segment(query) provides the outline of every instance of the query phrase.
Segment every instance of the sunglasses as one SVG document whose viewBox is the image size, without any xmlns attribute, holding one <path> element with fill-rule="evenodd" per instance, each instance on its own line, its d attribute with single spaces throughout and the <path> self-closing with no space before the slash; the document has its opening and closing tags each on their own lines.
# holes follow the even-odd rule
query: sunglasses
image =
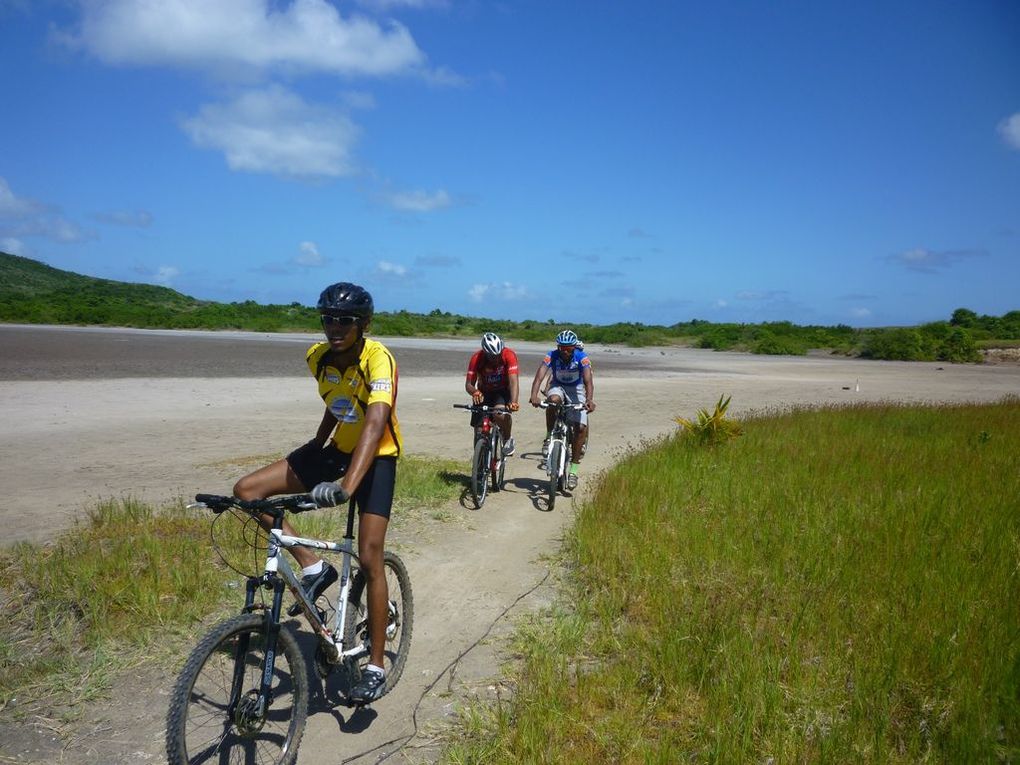
<svg viewBox="0 0 1020 765">
<path fill-rule="evenodd" d="M 576 346 L 572 345 L 559 345 L 557 349 L 561 352 L 570 352 L 575 350 Z"/>
<path fill-rule="evenodd" d="M 321 321 L 324 326 L 336 326 L 340 328 L 348 327 L 358 322 L 358 317 L 352 316 L 338 316 L 327 314 L 321 314 Z"/>
</svg>

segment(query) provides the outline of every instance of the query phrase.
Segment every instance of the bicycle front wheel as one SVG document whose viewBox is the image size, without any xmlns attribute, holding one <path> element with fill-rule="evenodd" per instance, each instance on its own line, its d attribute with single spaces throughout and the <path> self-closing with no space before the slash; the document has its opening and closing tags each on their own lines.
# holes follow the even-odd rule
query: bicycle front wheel
<svg viewBox="0 0 1020 765">
<path fill-rule="evenodd" d="M 389 692 L 399 680 L 406 662 L 413 630 L 414 611 L 410 577 L 402 560 L 394 553 L 387 550 L 384 554 L 384 567 L 388 593 L 388 619 L 385 638 L 384 659 L 385 681 L 384 694 Z M 359 644 L 370 645 L 370 640 L 367 615 L 367 589 L 363 572 L 359 570 L 352 585 L 344 628 L 344 647 L 349 649 Z M 369 663 L 368 653 L 357 659 L 358 672 Z M 359 679 L 353 677 L 349 679 L 352 685 Z"/>
<path fill-rule="evenodd" d="M 492 439 L 490 452 L 491 472 L 491 487 L 494 492 L 498 492 L 502 489 L 505 469 L 506 459 L 503 455 L 504 441 L 502 434 L 497 430 Z"/>
<path fill-rule="evenodd" d="M 260 688 L 266 660 L 266 620 L 262 614 L 246 614 L 222 622 L 204 636 L 190 655 L 174 687 L 167 716 L 166 749 L 170 765 L 233 762 L 261 765 L 291 765 L 295 760 L 307 717 L 308 687 L 305 663 L 293 633 L 283 626 L 279 629 L 270 694 L 263 708 L 260 703 Z"/>
<path fill-rule="evenodd" d="M 561 478 L 563 463 L 563 443 L 555 439 L 551 444 L 547 460 L 547 468 L 549 477 L 547 490 L 548 508 L 550 511 L 554 508 L 558 486 Z"/>
<path fill-rule="evenodd" d="M 485 500 L 488 491 L 489 455 L 489 445 L 487 437 L 477 438 L 475 443 L 472 461 L 471 484 L 471 492 L 476 508 L 481 508 Z"/>
</svg>

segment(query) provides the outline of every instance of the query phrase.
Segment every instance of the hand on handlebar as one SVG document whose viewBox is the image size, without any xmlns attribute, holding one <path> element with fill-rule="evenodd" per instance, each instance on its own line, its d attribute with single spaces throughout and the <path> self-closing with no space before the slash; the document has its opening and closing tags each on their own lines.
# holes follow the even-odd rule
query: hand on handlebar
<svg viewBox="0 0 1020 765">
<path fill-rule="evenodd" d="M 349 493 L 341 486 L 335 482 L 322 482 L 315 486 L 310 493 L 313 500 L 319 507 L 333 507 L 341 504 L 349 499 Z"/>
<path fill-rule="evenodd" d="M 520 406 L 518 402 L 511 402 L 509 405 L 509 409 L 511 412 L 515 412 L 519 411 Z"/>
<path fill-rule="evenodd" d="M 533 407 L 539 407 L 541 403 L 540 397 L 536 394 L 533 394 L 530 398 L 530 402 Z"/>
<path fill-rule="evenodd" d="M 480 405 L 484 400 L 484 396 L 481 391 L 475 390 L 472 394 L 472 400 L 475 405 Z"/>
<path fill-rule="evenodd" d="M 592 400 L 586 400 L 585 405 L 586 411 L 593 412 L 596 408 L 596 403 Z"/>
</svg>

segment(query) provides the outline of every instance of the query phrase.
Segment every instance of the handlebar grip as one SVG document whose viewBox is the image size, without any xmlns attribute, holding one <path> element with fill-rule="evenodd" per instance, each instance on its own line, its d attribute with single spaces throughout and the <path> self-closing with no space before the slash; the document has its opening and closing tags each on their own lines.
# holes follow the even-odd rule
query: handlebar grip
<svg viewBox="0 0 1020 765">
<path fill-rule="evenodd" d="M 220 495 L 204 494 L 197 494 L 195 497 L 196 502 L 204 505 L 217 514 L 221 513 L 227 510 L 235 501 L 233 497 L 228 497 Z"/>
</svg>

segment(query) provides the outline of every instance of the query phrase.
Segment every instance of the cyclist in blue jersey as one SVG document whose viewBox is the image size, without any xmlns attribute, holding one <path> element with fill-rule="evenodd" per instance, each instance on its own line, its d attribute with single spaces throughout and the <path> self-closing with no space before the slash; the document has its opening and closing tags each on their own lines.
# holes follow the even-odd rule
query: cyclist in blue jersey
<svg viewBox="0 0 1020 765">
<path fill-rule="evenodd" d="M 578 348 L 579 339 L 572 330 L 563 330 L 556 337 L 557 348 L 545 355 L 536 372 L 532 386 L 530 401 L 534 407 L 540 406 L 542 385 L 548 376 L 550 384 L 546 394 L 548 403 L 575 403 L 584 405 L 584 411 L 570 411 L 567 416 L 577 424 L 571 447 L 571 462 L 566 487 L 572 491 L 577 485 L 579 464 L 583 456 L 587 435 L 587 413 L 595 410 L 594 385 L 590 359 L 584 351 Z M 554 410 L 546 409 L 547 434 L 543 447 L 543 455 L 547 455 L 549 439 L 555 419 Z"/>
</svg>

